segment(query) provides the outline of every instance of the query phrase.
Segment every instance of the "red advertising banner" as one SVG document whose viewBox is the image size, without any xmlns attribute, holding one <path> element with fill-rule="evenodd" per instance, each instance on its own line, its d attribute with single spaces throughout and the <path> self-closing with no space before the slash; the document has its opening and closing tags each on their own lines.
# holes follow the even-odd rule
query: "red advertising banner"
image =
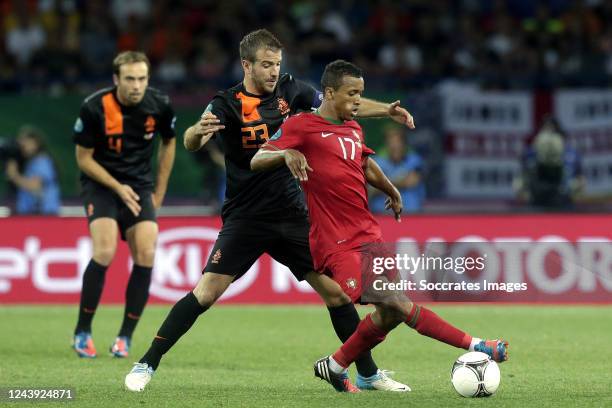
<svg viewBox="0 0 612 408">
<path fill-rule="evenodd" d="M 446 245 L 446 251 L 461 253 L 485 252 L 488 256 L 483 276 L 464 275 L 470 279 L 485 279 L 490 282 L 525 283 L 525 289 L 512 294 L 512 298 L 492 298 L 482 293 L 468 300 L 538 302 L 579 302 L 612 303 L 612 215 L 557 215 L 449 216 L 406 216 L 400 224 L 389 218 L 379 218 L 387 242 L 396 243 L 403 253 L 410 253 L 417 257 L 433 245 Z M 83 270 L 91 257 L 91 245 L 85 219 L 59 218 L 0 218 L 0 303 L 78 303 Z M 174 303 L 196 284 L 222 223 L 215 217 L 166 217 L 159 220 L 160 232 L 150 299 L 151 303 Z M 222 299 L 226 303 L 317 303 L 319 298 L 306 283 L 298 283 L 284 266 L 264 255 L 246 275 L 231 286 Z M 102 303 L 122 303 L 132 261 L 126 243 L 120 243 L 115 259 L 107 272 Z"/>
</svg>

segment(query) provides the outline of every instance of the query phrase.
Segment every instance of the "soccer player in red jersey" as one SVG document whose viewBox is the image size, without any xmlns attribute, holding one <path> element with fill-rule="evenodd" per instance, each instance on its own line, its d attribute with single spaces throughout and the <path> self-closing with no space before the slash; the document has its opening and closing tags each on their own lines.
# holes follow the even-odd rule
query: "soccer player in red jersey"
<svg viewBox="0 0 612 408">
<path fill-rule="evenodd" d="M 382 244 L 382 234 L 379 225 L 368 209 L 366 182 L 388 195 L 387 204 L 399 222 L 402 205 L 400 194 L 370 156 L 374 153 L 365 143 L 361 127 L 354 119 L 359 108 L 364 82 L 361 70 L 353 64 L 339 60 L 327 65 L 321 80 L 324 99 L 319 109 L 312 113 L 302 113 L 289 118 L 253 158 L 250 165 L 253 170 L 271 169 L 285 164 L 301 183 L 306 194 L 311 223 L 310 242 L 315 269 L 320 273 L 329 274 L 355 302 L 360 302 L 365 285 L 362 281 L 362 247 L 368 244 Z M 385 339 L 388 332 L 403 322 L 420 333 L 456 347 L 487 353 L 494 360 L 500 362 L 506 360 L 508 343 L 503 340 L 483 340 L 472 336 L 454 327 L 427 308 L 414 304 L 408 298 L 390 297 L 374 304 L 376 310 L 364 318 L 353 335 L 332 355 L 315 362 L 315 375 L 327 381 L 339 391 L 359 392 L 347 379 L 345 373 L 351 363 L 365 351 L 370 350 Z"/>
</svg>

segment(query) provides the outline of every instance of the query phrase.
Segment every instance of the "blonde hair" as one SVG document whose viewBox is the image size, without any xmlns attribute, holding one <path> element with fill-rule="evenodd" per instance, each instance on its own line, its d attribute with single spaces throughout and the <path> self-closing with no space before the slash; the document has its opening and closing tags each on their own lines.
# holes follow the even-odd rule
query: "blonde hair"
<svg viewBox="0 0 612 408">
<path fill-rule="evenodd" d="M 120 66 L 126 64 L 141 62 L 146 62 L 148 72 L 150 72 L 150 62 L 147 56 L 143 52 L 135 51 L 125 51 L 120 53 L 114 58 L 113 63 L 113 73 L 119 76 L 120 72 Z"/>
</svg>

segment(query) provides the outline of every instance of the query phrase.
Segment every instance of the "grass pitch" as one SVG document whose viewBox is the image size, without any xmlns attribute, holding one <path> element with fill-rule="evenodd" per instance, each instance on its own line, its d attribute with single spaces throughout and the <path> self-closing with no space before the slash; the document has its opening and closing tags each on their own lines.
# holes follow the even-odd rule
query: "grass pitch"
<svg viewBox="0 0 612 408">
<path fill-rule="evenodd" d="M 94 322 L 94 339 L 99 355 L 95 360 L 79 360 L 68 346 L 78 310 L 76 306 L 12 307 L 0 305 L 0 387 L 73 387 L 76 392 L 75 401 L 66 403 L 48 402 L 42 406 L 135 407 L 341 407 L 441 407 L 464 406 L 515 407 L 612 406 L 612 386 L 611 307 L 431 306 L 438 314 L 474 335 L 491 337 L 504 336 L 511 344 L 510 361 L 501 365 L 502 382 L 496 395 L 483 399 L 466 399 L 457 395 L 451 386 L 449 376 L 452 363 L 463 352 L 421 336 L 406 327 L 397 328 L 373 353 L 381 368 L 394 370 L 396 379 L 409 384 L 414 391 L 409 393 L 364 392 L 358 395 L 338 394 L 329 385 L 313 377 L 312 363 L 318 358 L 334 351 L 339 344 L 332 330 L 326 310 L 321 306 L 282 307 L 274 306 L 218 306 L 207 312 L 166 356 L 145 392 L 136 395 L 123 390 L 123 379 L 131 366 L 144 352 L 169 309 L 167 305 L 148 307 L 135 334 L 130 359 L 122 360 L 109 357 L 107 350 L 119 327 L 122 313 L 122 307 L 102 305 Z M 359 312 L 363 314 L 371 309 L 364 307 Z M 0 405 L 21 406 L 17 403 Z"/>
</svg>

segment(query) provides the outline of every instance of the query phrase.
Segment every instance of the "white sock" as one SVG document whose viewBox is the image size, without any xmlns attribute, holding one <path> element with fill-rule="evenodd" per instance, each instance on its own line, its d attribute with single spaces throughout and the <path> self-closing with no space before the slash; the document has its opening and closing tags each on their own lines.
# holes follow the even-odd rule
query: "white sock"
<svg viewBox="0 0 612 408">
<path fill-rule="evenodd" d="M 340 374 L 348 370 L 347 369 L 347 368 L 342 367 L 339 363 L 334 360 L 330 355 L 329 360 L 329 367 L 332 371 L 333 372 L 337 374 Z"/>
<path fill-rule="evenodd" d="M 482 341 L 482 339 L 480 338 L 473 337 L 469 347 L 469 351 L 474 351 L 474 349 L 475 345 L 476 345 Z"/>
</svg>

